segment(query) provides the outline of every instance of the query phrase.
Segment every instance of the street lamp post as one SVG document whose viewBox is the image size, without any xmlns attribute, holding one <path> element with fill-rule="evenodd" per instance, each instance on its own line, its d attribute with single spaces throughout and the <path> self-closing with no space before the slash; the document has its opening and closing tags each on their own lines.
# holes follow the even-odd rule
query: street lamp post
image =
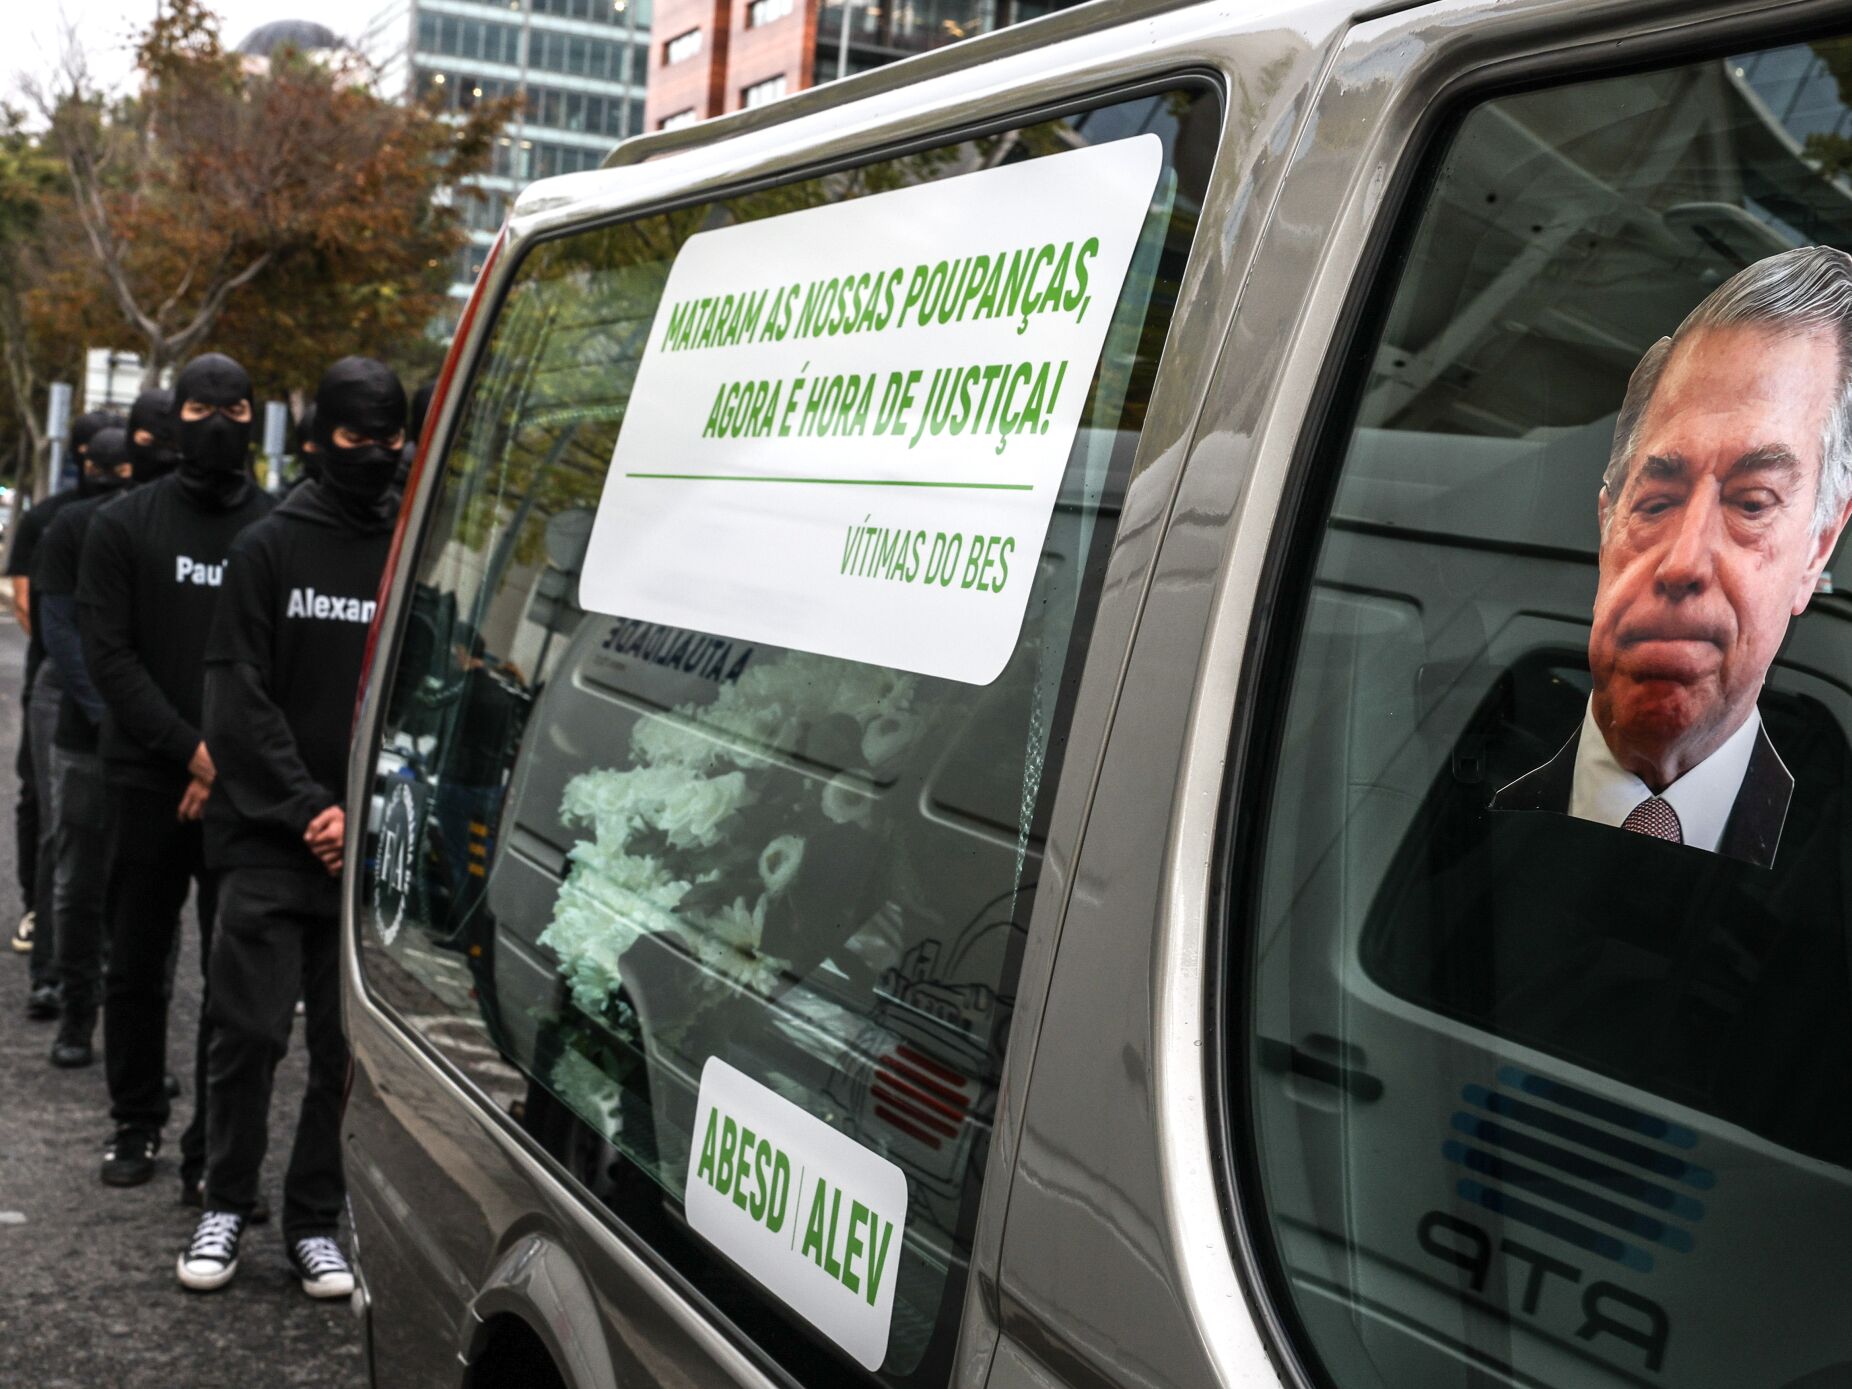
<svg viewBox="0 0 1852 1389">
<path fill-rule="evenodd" d="M 847 74 L 849 32 L 857 0 L 842 0 L 842 15 L 837 62 L 836 80 L 841 81 Z"/>
</svg>

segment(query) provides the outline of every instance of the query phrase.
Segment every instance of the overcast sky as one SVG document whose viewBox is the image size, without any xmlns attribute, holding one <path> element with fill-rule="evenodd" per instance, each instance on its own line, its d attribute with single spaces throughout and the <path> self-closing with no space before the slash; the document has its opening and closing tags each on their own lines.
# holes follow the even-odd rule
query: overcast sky
<svg viewBox="0 0 1852 1389">
<path fill-rule="evenodd" d="M 56 65 L 64 23 L 74 24 L 90 57 L 93 73 L 113 86 L 124 84 L 131 68 L 132 34 L 154 17 L 157 0 L 0 0 L 8 11 L 5 57 L 0 57 L 0 88 L 16 101 L 20 78 L 35 73 L 48 73 Z M 364 32 L 375 17 L 391 7 L 391 0 L 209 0 L 222 19 L 226 46 L 234 46 L 258 25 L 277 19 L 311 18 L 347 36 Z"/>
</svg>

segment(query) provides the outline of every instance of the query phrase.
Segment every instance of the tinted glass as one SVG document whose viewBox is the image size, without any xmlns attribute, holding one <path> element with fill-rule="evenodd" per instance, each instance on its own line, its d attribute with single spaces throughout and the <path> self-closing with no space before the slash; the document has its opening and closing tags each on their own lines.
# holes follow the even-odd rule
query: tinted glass
<svg viewBox="0 0 1852 1389">
<path fill-rule="evenodd" d="M 413 567 L 411 608 L 390 679 L 371 823 L 361 942 L 369 984 L 636 1236 L 653 1246 L 774 1357 L 812 1384 L 866 1378 L 688 1231 L 682 1203 L 701 1068 L 714 1055 L 900 1167 L 909 1192 L 885 1382 L 931 1384 L 946 1379 L 1022 948 L 1099 581 L 1196 219 L 1197 193 L 1181 171 L 1207 169 L 1216 124 L 1212 101 L 1169 93 L 541 244 L 521 264 L 466 396 Z M 1013 658 L 995 682 L 980 687 L 581 610 L 577 578 L 636 370 L 674 255 L 692 233 L 1146 133 L 1162 137 L 1166 160 L 1087 400 Z"/>
<path fill-rule="evenodd" d="M 1793 246 L 1852 247 L 1845 86 L 1852 50 L 1831 41 L 1496 99 L 1468 113 L 1426 190 L 1393 283 L 1348 429 L 1327 452 L 1310 584 L 1300 591 L 1272 774 L 1251 801 L 1264 840 L 1245 934 L 1252 1026 L 1244 1059 L 1254 1162 L 1284 1288 L 1325 1376 L 1340 1386 L 1852 1385 L 1844 1251 L 1852 1231 L 1852 986 L 1848 972 L 1852 608 L 1827 580 L 1786 630 L 1755 707 L 1793 785 L 1783 824 L 1750 791 L 1779 777 L 1751 724 L 1719 827 L 1690 812 L 1668 844 L 1644 799 L 1639 827 L 1585 818 L 1610 761 L 1634 757 L 1616 689 L 1595 596 L 1625 582 L 1596 511 L 1628 377 L 1649 347 L 1738 271 Z M 1697 578 L 1656 571 L 1660 598 L 1722 594 L 1726 561 L 1704 547 Z M 1619 533 L 1657 453 L 1621 449 L 1634 471 L 1615 474 Z M 1686 417 L 1741 408 L 1729 381 Z M 1799 446 L 1810 490 L 1821 466 L 1816 431 Z M 1621 630 L 1641 651 L 1672 636 Z M 1846 365 L 1822 336 L 1829 373 Z"/>
</svg>

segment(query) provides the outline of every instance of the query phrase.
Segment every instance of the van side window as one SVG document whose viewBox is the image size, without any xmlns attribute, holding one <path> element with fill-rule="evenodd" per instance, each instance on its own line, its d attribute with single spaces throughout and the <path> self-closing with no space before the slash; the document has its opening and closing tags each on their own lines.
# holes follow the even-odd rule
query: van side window
<svg viewBox="0 0 1852 1389">
<path fill-rule="evenodd" d="M 1254 845 L 1230 940 L 1247 1005 L 1231 1061 L 1272 1290 L 1328 1382 L 1345 1386 L 1803 1385 L 1852 1374 L 1842 1252 L 1852 1232 L 1852 622 L 1834 545 L 1852 459 L 1825 424 L 1851 378 L 1841 306 L 1808 328 L 1779 315 L 1846 286 L 1852 235 L 1852 43 L 1833 39 L 1500 97 L 1469 110 L 1431 170 L 1389 266 L 1346 410 L 1318 453 L 1264 735 L 1273 754 L 1238 804 Z M 1764 389 L 1776 360 L 1819 372 L 1823 393 L 1802 410 L 1796 385 Z M 1743 538 L 1778 513 L 1789 537 L 1746 566 Z M 1793 437 L 1776 490 L 1749 495 L 1778 437 Z M 1789 589 L 1762 592 L 1769 566 L 1791 565 Z"/>
<path fill-rule="evenodd" d="M 458 1069 L 479 1105 L 499 1111 L 556 1160 L 593 1209 L 645 1244 L 760 1352 L 804 1383 L 938 1386 L 948 1379 L 1016 984 L 1096 600 L 1213 156 L 1218 104 L 1202 89 L 1141 97 L 864 166 L 542 241 L 519 265 L 467 390 L 413 566 L 410 606 L 387 685 L 359 929 L 367 990 Z M 1117 303 L 1081 417 L 1013 655 L 996 680 L 983 686 L 580 608 L 579 576 L 640 361 L 677 251 L 696 233 L 1152 133 L 1162 142 L 1162 169 Z M 704 1068 L 716 1060 L 904 1173 L 907 1221 L 888 1265 L 895 1305 L 884 1361 L 872 1376 L 698 1235 L 685 1204 Z"/>
</svg>

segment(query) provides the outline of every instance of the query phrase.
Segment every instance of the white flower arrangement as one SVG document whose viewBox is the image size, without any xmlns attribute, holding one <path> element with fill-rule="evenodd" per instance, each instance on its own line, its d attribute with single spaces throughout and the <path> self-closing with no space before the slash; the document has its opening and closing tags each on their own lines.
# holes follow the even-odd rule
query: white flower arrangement
<svg viewBox="0 0 1852 1389">
<path fill-rule="evenodd" d="M 759 856 L 758 870 L 767 895 L 775 896 L 787 888 L 801 866 L 804 852 L 804 840 L 798 836 L 786 834 L 773 839 Z"/>
<path fill-rule="evenodd" d="M 713 977 L 767 994 L 777 986 L 784 963 L 759 951 L 770 903 L 788 891 L 804 867 L 806 842 L 800 834 L 779 832 L 761 846 L 734 843 L 740 813 L 760 800 L 753 778 L 798 748 L 807 731 L 841 717 L 854 720 L 857 750 L 871 768 L 893 761 L 920 736 L 923 723 L 911 710 L 917 678 L 887 669 L 794 652 L 750 667 L 706 705 L 690 704 L 639 720 L 630 739 L 631 766 L 582 772 L 567 784 L 560 809 L 561 823 L 591 830 L 569 853 L 570 866 L 541 943 L 556 952 L 576 1005 L 595 1016 L 620 987 L 619 959 L 640 936 L 658 932 L 678 939 Z M 836 823 L 866 824 L 874 809 L 872 778 L 845 771 L 817 792 L 821 814 Z M 730 902 L 703 910 L 685 901 L 697 886 L 731 893 Z"/>
</svg>

